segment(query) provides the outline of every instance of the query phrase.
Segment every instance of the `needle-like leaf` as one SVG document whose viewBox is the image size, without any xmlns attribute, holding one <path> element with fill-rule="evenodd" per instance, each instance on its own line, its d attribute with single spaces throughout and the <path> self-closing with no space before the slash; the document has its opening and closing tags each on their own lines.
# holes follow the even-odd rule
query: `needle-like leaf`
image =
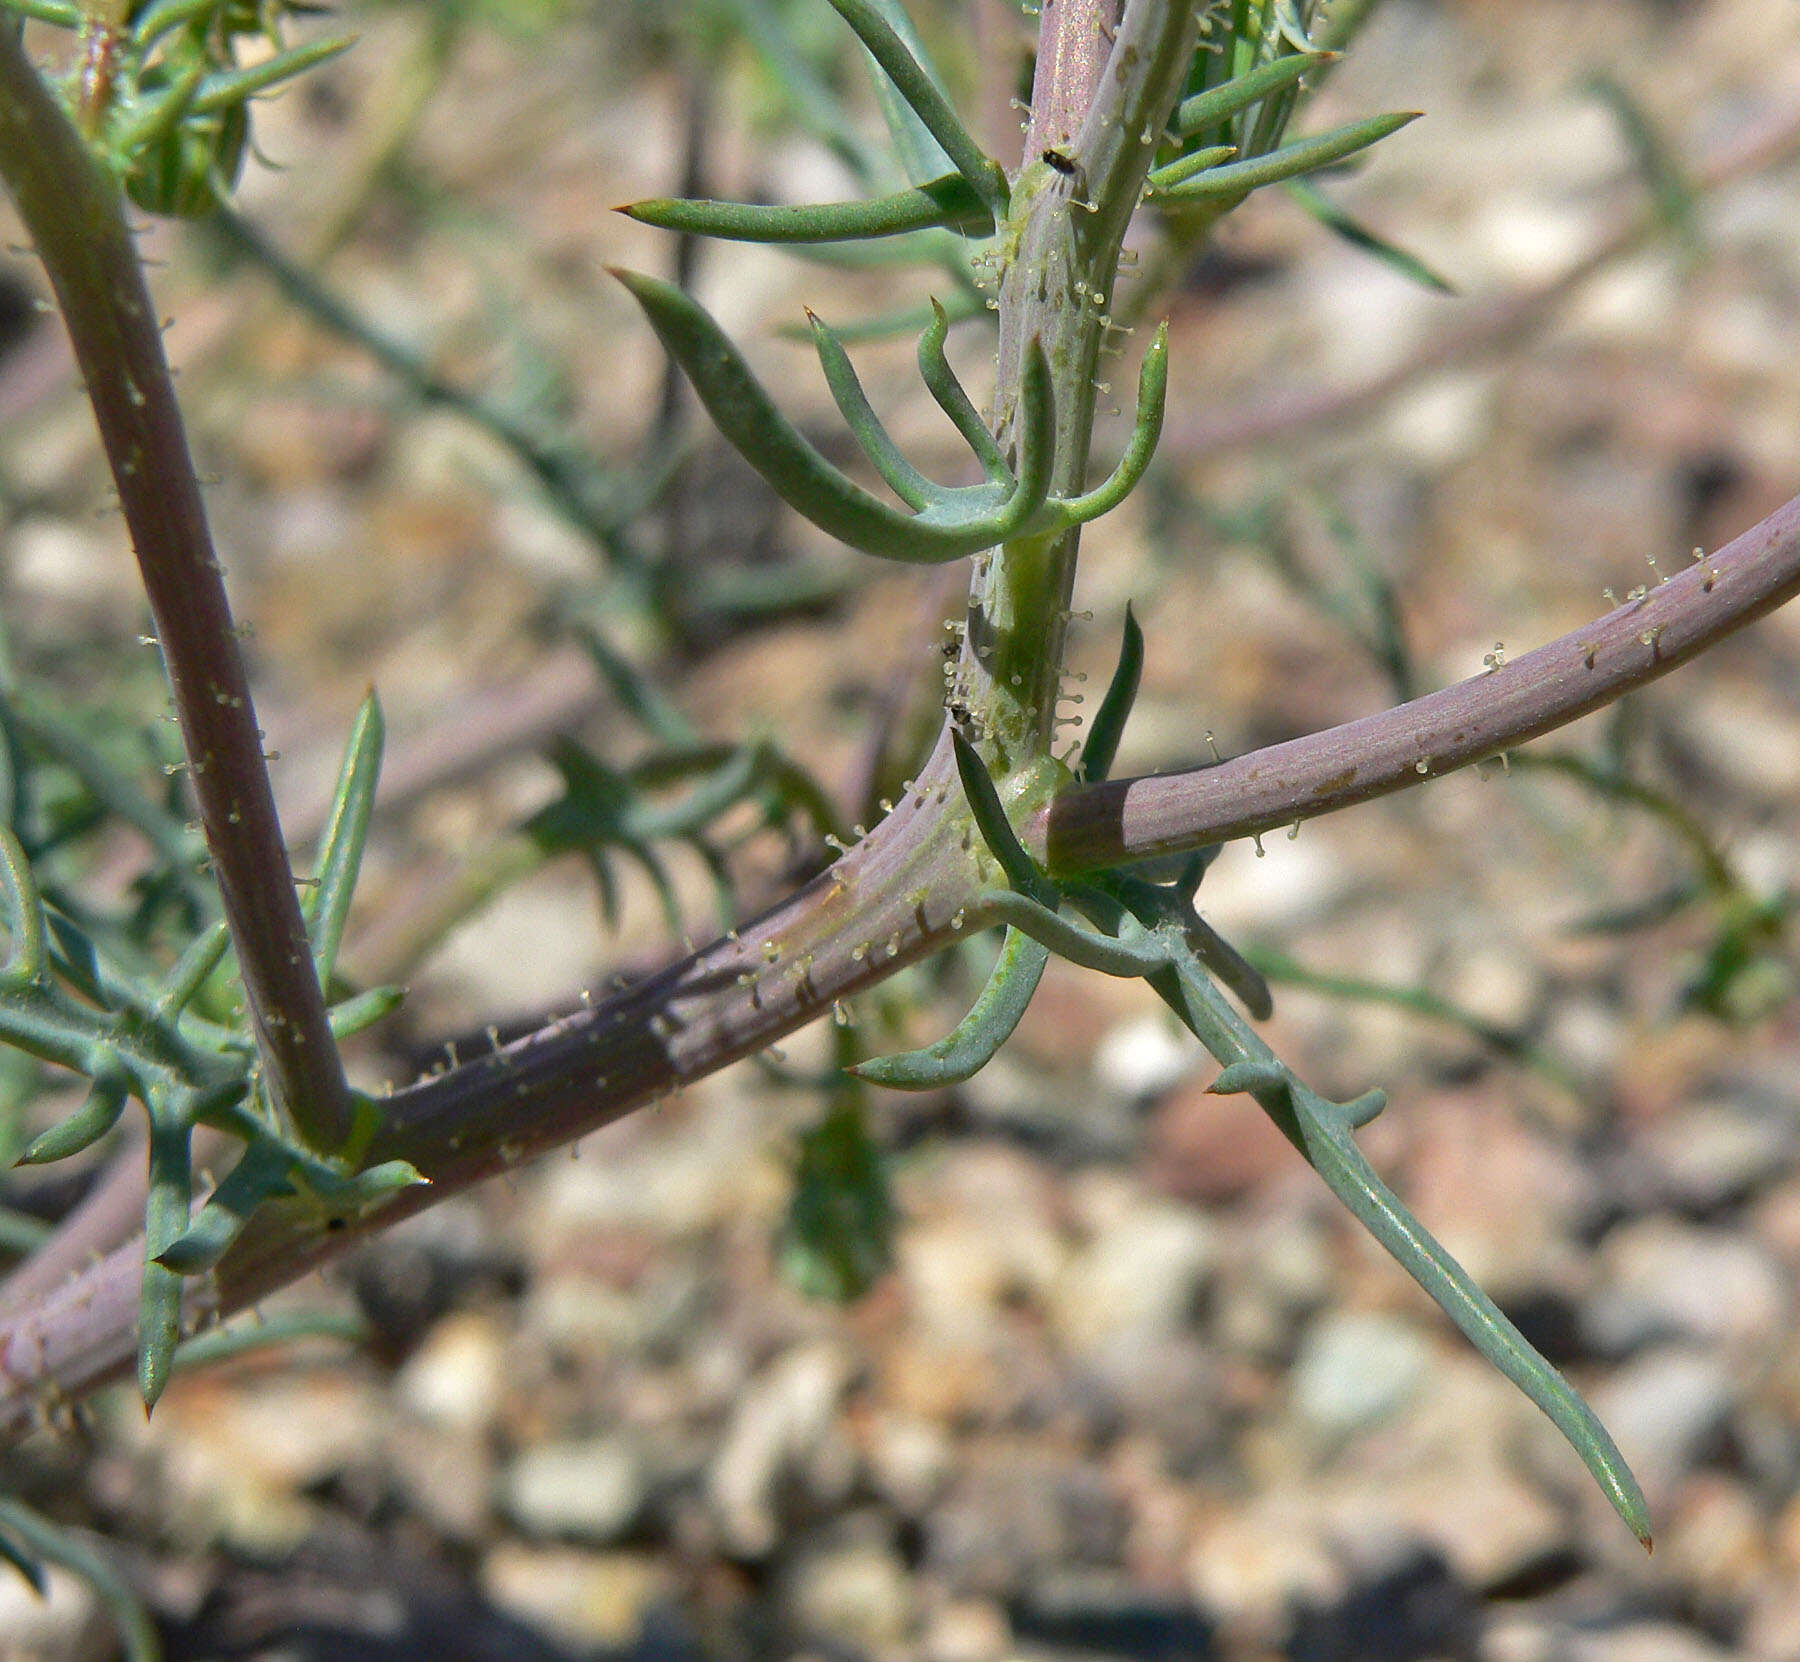
<svg viewBox="0 0 1800 1662">
<path fill-rule="evenodd" d="M 839 243 L 893 237 L 938 227 L 985 238 L 995 230 L 992 210 L 961 175 L 954 174 L 872 200 L 789 206 L 692 199 L 652 198 L 626 205 L 617 210 L 637 221 L 663 229 L 733 241 L 798 245 Z"/>
<path fill-rule="evenodd" d="M 1105 694 L 1085 733 L 1078 774 L 1083 784 L 1099 783 L 1108 776 L 1140 683 L 1144 652 L 1143 634 L 1127 602 L 1120 656 Z"/>
<path fill-rule="evenodd" d="M 355 718 L 320 849 L 318 883 L 302 906 L 310 928 L 314 961 L 321 985 L 329 986 L 359 873 L 373 811 L 384 741 L 384 720 L 376 695 L 371 691 L 365 698 Z"/>
<path fill-rule="evenodd" d="M 1265 185 L 1280 182 L 1348 158 L 1416 120 L 1419 112 L 1399 112 L 1362 119 L 1315 137 L 1294 142 L 1267 153 L 1211 168 L 1176 186 L 1158 193 L 1163 201 L 1177 203 L 1241 196 Z"/>
</svg>

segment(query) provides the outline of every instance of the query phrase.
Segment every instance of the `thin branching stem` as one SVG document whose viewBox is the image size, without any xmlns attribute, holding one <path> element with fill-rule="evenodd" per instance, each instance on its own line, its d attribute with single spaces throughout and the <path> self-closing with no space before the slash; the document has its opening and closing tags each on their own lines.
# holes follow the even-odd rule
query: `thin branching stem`
<svg viewBox="0 0 1800 1662">
<path fill-rule="evenodd" d="M 54 288 L 91 401 L 143 577 L 189 759 L 189 774 L 235 944 L 249 1008 L 274 1094 L 308 1142 L 323 1149 L 340 1145 L 350 1127 L 349 1095 L 311 956 L 271 790 L 248 680 L 163 350 L 160 326 L 125 219 L 121 192 L 88 152 L 38 76 L 15 29 L 0 28 L 0 169 Z"/>
</svg>

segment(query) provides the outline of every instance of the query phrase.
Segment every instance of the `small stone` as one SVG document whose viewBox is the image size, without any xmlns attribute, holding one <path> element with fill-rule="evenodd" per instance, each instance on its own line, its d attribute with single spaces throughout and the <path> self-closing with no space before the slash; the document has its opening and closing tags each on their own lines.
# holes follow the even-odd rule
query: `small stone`
<svg viewBox="0 0 1800 1662">
<path fill-rule="evenodd" d="M 1380 1314 L 1351 1313 L 1327 1316 L 1313 1326 L 1304 1339 L 1293 1371 L 1292 1396 L 1295 1413 L 1317 1433 L 1336 1439 L 1380 1423 L 1397 1411 L 1420 1385 L 1431 1363 L 1431 1346 L 1412 1324 Z"/>
<path fill-rule="evenodd" d="M 1182 1079 L 1198 1061 L 1196 1046 L 1166 1016 L 1154 1013 L 1129 1018 L 1109 1028 L 1094 1051 L 1093 1070 L 1097 1083 L 1110 1092 L 1130 1099 L 1156 1096 Z"/>
<path fill-rule="evenodd" d="M 707 1476 L 708 1495 L 727 1548 L 740 1557 L 761 1558 L 773 1550 L 782 1536 L 784 1503 L 794 1488 L 805 1488 L 808 1475 L 830 1479 L 832 1473 L 819 1466 L 836 1467 L 845 1487 L 854 1476 L 854 1457 L 841 1432 L 833 1439 L 838 1405 L 853 1373 L 848 1356 L 836 1345 L 822 1342 L 796 1347 L 779 1358 L 743 1392 Z"/>
<path fill-rule="evenodd" d="M 1756 1662 L 1793 1662 L 1800 1654 L 1800 1587 L 1775 1583 L 1760 1590 L 1742 1630 L 1739 1641 L 1741 1655 Z"/>
<path fill-rule="evenodd" d="M 1218 1621 L 1234 1644 L 1231 1654 L 1258 1655 L 1283 1644 L 1291 1629 L 1295 1610 L 1302 1605 L 1323 1606 L 1340 1600 L 1349 1585 L 1349 1571 L 1337 1546 L 1319 1530 L 1316 1512 L 1294 1497 L 1287 1501 L 1269 1501 L 1228 1517 L 1198 1535 L 1188 1562 L 1188 1586 L 1205 1613 Z"/>
<path fill-rule="evenodd" d="M 11 1566 L 0 1567 L 0 1656 L 16 1662 L 104 1662 L 117 1653 L 114 1631 L 90 1583 L 60 1566 L 44 1565 L 48 1596 L 41 1598 Z"/>
<path fill-rule="evenodd" d="M 1217 1226 L 1189 1207 L 1142 1200 L 1107 1223 L 1073 1259 L 1055 1289 L 1053 1312 L 1057 1330 L 1072 1351 L 1085 1355 L 1125 1340 L 1156 1340 L 1174 1336 L 1191 1322 L 1196 1302 L 1217 1267 L 1220 1251 Z"/>
<path fill-rule="evenodd" d="M 485 1596 L 500 1608 L 572 1646 L 634 1649 L 650 1612 L 669 1593 L 667 1568 L 652 1555 L 620 1552 L 593 1553 L 567 1548 L 539 1548 L 504 1542 L 488 1553 L 481 1565 L 481 1583 Z"/>
<path fill-rule="evenodd" d="M 921 1644 L 924 1662 L 1004 1662 L 1012 1653 L 1012 1631 L 1004 1610 L 998 1603 L 986 1599 L 960 1598 L 947 1601 L 928 1621 Z"/>
<path fill-rule="evenodd" d="M 1652 1343 L 1689 1339 L 1742 1351 L 1754 1350 L 1784 1327 L 1790 1304 L 1785 1277 L 1758 1244 L 1733 1230 L 1688 1225 L 1655 1215 L 1622 1226 L 1607 1237 L 1600 1254 L 1603 1286 L 1583 1304 L 1582 1329 L 1590 1344 L 1605 1355 L 1624 1355 Z"/>
<path fill-rule="evenodd" d="M 454 1314 L 437 1323 L 397 1376 L 394 1387 L 400 1403 L 418 1418 L 440 1428 L 476 1433 L 493 1425 L 507 1366 L 505 1342 L 491 1317 L 474 1311 Z"/>
<path fill-rule="evenodd" d="M 868 1435 L 865 1455 L 871 1479 L 880 1494 L 904 1516 L 917 1517 L 924 1513 L 940 1491 L 954 1468 L 955 1454 L 949 1437 L 931 1420 L 905 1413 L 883 1412 L 875 1416 Z"/>
<path fill-rule="evenodd" d="M 1640 1138 L 1640 1145 L 1662 1181 L 1667 1197 L 1675 1204 L 1689 1209 L 1710 1211 L 1743 1197 L 1791 1168 L 1800 1138 L 1800 1120 L 1779 1104 L 1730 1098 L 1696 1104 L 1650 1127 Z"/>
<path fill-rule="evenodd" d="M 913 1583 L 904 1563 L 891 1548 L 872 1542 L 802 1554 L 787 1574 L 783 1598 L 795 1627 L 819 1639 L 872 1651 L 886 1650 L 903 1641 L 917 1623 Z"/>
<path fill-rule="evenodd" d="M 1567 1656 L 1570 1662 L 1733 1662 L 1732 1655 L 1691 1629 L 1664 1622 L 1643 1622 L 1620 1626 L 1606 1631 L 1572 1634 L 1567 1650 L 1557 1654 Z"/>
<path fill-rule="evenodd" d="M 997 1440 L 967 1451 L 957 1482 L 928 1519 L 928 1562 L 938 1578 L 954 1592 L 1013 1598 L 1037 1575 L 1074 1565 L 1116 1563 L 1129 1524 L 1121 1498 L 1103 1469 L 1057 1450 L 1021 1442 Z"/>
<path fill-rule="evenodd" d="M 648 1495 L 643 1461 L 634 1445 L 621 1435 L 603 1435 L 583 1440 L 544 1442 L 526 1449 L 512 1461 L 501 1478 L 501 1504 L 521 1530 L 530 1536 L 606 1544 L 625 1536 L 640 1515 Z"/>
</svg>

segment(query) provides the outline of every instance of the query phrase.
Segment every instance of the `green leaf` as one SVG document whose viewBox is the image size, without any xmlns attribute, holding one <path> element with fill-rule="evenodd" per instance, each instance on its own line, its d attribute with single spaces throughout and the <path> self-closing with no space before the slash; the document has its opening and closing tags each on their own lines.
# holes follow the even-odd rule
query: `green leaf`
<svg viewBox="0 0 1800 1662">
<path fill-rule="evenodd" d="M 17 1501 L 0 1496 L 0 1536 L 17 1537 L 28 1553 L 39 1559 L 59 1565 L 86 1581 L 109 1611 L 119 1631 L 126 1662 L 160 1662 L 162 1651 L 154 1622 L 144 1605 L 107 1559 L 69 1531 L 49 1522 Z M 8 1545 L 4 1555 L 20 1568 L 20 1555 Z"/>
<path fill-rule="evenodd" d="M 912 563 L 941 563 L 986 549 L 1028 530 L 1044 517 L 1053 453 L 1054 411 L 1049 368 L 1039 341 L 1029 344 L 1021 374 L 1018 471 L 1010 488 L 993 483 L 947 491 L 924 512 L 911 514 L 887 505 L 848 479 L 788 422 L 712 318 L 680 289 L 644 275 L 613 270 L 632 293 L 671 354 L 684 369 L 720 431 L 792 507 L 833 536 L 868 553 Z"/>
<path fill-rule="evenodd" d="M 150 1108 L 149 1179 L 145 1216 L 146 1263 L 140 1288 L 137 1381 L 147 1411 L 152 1410 L 166 1385 L 179 1332 L 182 1295 L 182 1276 L 157 1261 L 187 1231 L 190 1219 L 192 1182 L 189 1126 L 160 1101 L 153 1101 Z"/>
<path fill-rule="evenodd" d="M 190 107 L 192 115 L 201 116 L 217 114 L 242 106 L 248 99 L 290 80 L 344 53 L 357 41 L 353 33 L 319 38 L 281 51 L 248 66 L 217 71 L 207 76 L 198 88 Z"/>
<path fill-rule="evenodd" d="M 1336 53 L 1290 53 L 1246 74 L 1238 75 L 1218 86 L 1180 101 L 1172 122 L 1183 138 L 1190 138 L 1242 112 L 1269 95 L 1290 86 L 1311 71 L 1335 60 Z"/>
<path fill-rule="evenodd" d="M 991 210 L 997 223 L 1006 215 L 1009 194 L 1004 170 L 973 141 L 938 86 L 871 0 L 829 0 L 833 7 L 850 25 L 904 101 L 949 160 Z"/>
<path fill-rule="evenodd" d="M 1345 241 L 1378 259 L 1403 277 L 1425 288 L 1449 296 L 1458 292 L 1450 282 L 1418 256 L 1394 244 L 1369 228 L 1340 206 L 1332 202 L 1310 181 L 1296 178 L 1286 181 L 1285 189 L 1314 219 Z"/>
<path fill-rule="evenodd" d="M 406 996 L 406 988 L 399 985 L 383 985 L 367 989 L 332 1006 L 328 1012 L 330 1028 L 334 1038 L 341 1040 L 359 1034 L 383 1020 L 402 1004 Z"/>
<path fill-rule="evenodd" d="M 17 1165 L 37 1165 L 63 1159 L 86 1150 L 110 1132 L 120 1119 L 128 1097 L 128 1087 L 122 1079 L 106 1076 L 95 1079 L 81 1108 L 34 1138 L 18 1157 Z"/>
<path fill-rule="evenodd" d="M 1138 978 L 1155 973 L 1169 964 L 1167 946 L 1150 931 L 1136 930 L 1134 940 L 1091 929 L 1016 891 L 1004 891 L 984 897 L 980 906 L 983 913 L 1033 938 L 1058 956 L 1080 967 L 1118 978 Z"/>
<path fill-rule="evenodd" d="M 41 981 L 46 969 L 45 914 L 24 848 L 10 829 L 0 824 L 0 915 L 9 937 L 8 956 L 0 968 L 0 992 L 21 993 Z"/>
<path fill-rule="evenodd" d="M 969 446 L 991 482 L 1004 483 L 1012 479 L 1011 471 L 995 438 L 948 362 L 945 342 L 953 319 L 946 307 L 934 297 L 930 301 L 931 317 L 918 342 L 917 359 L 921 375 L 932 397 Z M 978 315 L 972 310 L 965 315 Z"/>
<path fill-rule="evenodd" d="M 1157 199 L 1165 203 L 1185 203 L 1225 197 L 1238 197 L 1269 184 L 1285 181 L 1320 167 L 1340 162 L 1394 133 L 1417 118 L 1419 112 L 1400 112 L 1365 118 L 1313 138 L 1297 141 L 1262 155 L 1215 167 L 1170 189 L 1157 189 Z M 1151 185 L 1156 185 L 1157 174 L 1151 174 Z"/>
<path fill-rule="evenodd" d="M 1058 899 L 1056 888 L 1017 839 L 993 781 L 976 749 L 962 734 L 952 728 L 951 739 L 957 770 L 978 830 L 1014 889 L 1040 905 L 1053 907 Z"/>
<path fill-rule="evenodd" d="M 789 1281 L 810 1296 L 846 1302 L 860 1296 L 891 1266 L 892 1258 L 893 1209 L 881 1156 L 870 1137 L 862 1110 L 853 1100 L 842 1099 L 816 1125 L 802 1134 L 795 1188 L 780 1245 L 781 1266 Z"/>
<path fill-rule="evenodd" d="M 1226 1068 L 1212 1089 L 1222 1092 L 1247 1091 L 1255 1098 L 1336 1195 L 1481 1352 L 1550 1418 L 1583 1460 L 1612 1505 L 1646 1548 L 1652 1544 L 1648 1514 L 1642 1492 L 1609 1434 L 1573 1387 L 1551 1366 L 1380 1179 L 1356 1145 L 1352 1133 L 1379 1113 L 1386 1099 L 1376 1091 L 1348 1103 L 1332 1103 L 1301 1083 L 1233 1009 L 1173 929 L 1165 932 L 1173 951 L 1172 967 L 1152 978 L 1152 985 Z"/>
<path fill-rule="evenodd" d="M 867 458 L 897 497 L 918 511 L 945 494 L 914 467 L 901 451 L 873 409 L 841 341 L 809 308 L 806 312 L 829 388 L 840 412 Z"/>
<path fill-rule="evenodd" d="M 309 923 L 315 965 L 322 986 L 330 985 L 369 833 L 384 743 L 385 726 L 378 699 L 371 690 L 357 712 L 321 843 L 318 881 L 303 907 Z"/>
<path fill-rule="evenodd" d="M 252 1144 L 202 1207 L 189 1229 L 155 1255 L 152 1262 L 185 1277 L 213 1268 L 240 1234 L 254 1211 L 266 1201 L 295 1194 L 291 1173 L 294 1161 L 292 1152 L 271 1139 Z"/>
<path fill-rule="evenodd" d="M 987 984 L 965 1017 L 949 1035 L 922 1049 L 868 1060 L 847 1069 L 854 1076 L 891 1089 L 920 1091 L 936 1089 L 968 1080 L 986 1065 L 1018 1026 L 1039 983 L 1050 952 L 1044 945 L 1009 927 Z"/>
<path fill-rule="evenodd" d="M 1094 490 L 1054 504 L 1062 524 L 1069 526 L 1088 523 L 1120 504 L 1141 480 L 1155 454 L 1165 416 L 1169 360 L 1167 321 L 1159 326 L 1140 368 L 1138 396 L 1132 435 L 1121 458 L 1109 478 Z"/>
<path fill-rule="evenodd" d="M 1104 781 L 1111 770 L 1129 713 L 1136 697 L 1141 678 L 1144 650 L 1143 634 L 1127 602 L 1120 657 L 1105 694 L 1085 733 L 1078 776 L 1083 785 Z"/>
<path fill-rule="evenodd" d="M 989 236 L 995 229 L 991 210 L 960 175 L 952 174 L 917 187 L 870 200 L 789 206 L 692 199 L 652 198 L 623 206 L 618 211 L 642 223 L 670 231 L 736 241 L 771 244 L 821 244 L 889 238 L 929 229 L 949 229 L 965 235 Z"/>
</svg>

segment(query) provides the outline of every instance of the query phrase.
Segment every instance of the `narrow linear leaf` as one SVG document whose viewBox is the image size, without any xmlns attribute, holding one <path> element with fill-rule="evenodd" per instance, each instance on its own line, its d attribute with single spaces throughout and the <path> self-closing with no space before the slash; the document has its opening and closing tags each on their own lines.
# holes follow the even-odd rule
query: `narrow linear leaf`
<svg viewBox="0 0 1800 1662">
<path fill-rule="evenodd" d="M 1284 188 L 1312 217 L 1343 240 L 1378 259 L 1404 278 L 1432 291 L 1449 296 L 1458 292 L 1453 284 L 1418 256 L 1398 246 L 1372 230 L 1340 206 L 1332 202 L 1309 180 L 1296 178 L 1287 180 Z"/>
<path fill-rule="evenodd" d="M 987 1064 L 1016 1029 L 1041 979 L 1050 952 L 1043 944 L 1009 927 L 989 979 L 968 1014 L 949 1035 L 922 1049 L 864 1061 L 847 1069 L 854 1076 L 891 1089 L 918 1091 L 937 1089 L 968 1080 Z"/>
<path fill-rule="evenodd" d="M 1160 195 L 1163 201 L 1178 203 L 1238 195 L 1347 159 L 1414 121 L 1420 112 L 1396 112 L 1355 122 L 1320 136 L 1295 142 L 1257 157 L 1215 167 Z"/>
<path fill-rule="evenodd" d="M 109 1611 L 117 1627 L 127 1662 L 161 1662 L 162 1650 L 154 1622 L 141 1600 L 102 1554 L 71 1533 L 10 1498 L 0 1497 L 0 1533 L 17 1537 L 34 1557 L 64 1567 L 89 1585 Z M 19 1559 L 8 1551 L 5 1555 L 17 1565 Z"/>
<path fill-rule="evenodd" d="M 1006 482 L 1012 475 L 996 439 L 947 361 L 946 342 L 952 319 L 946 307 L 934 297 L 930 301 L 932 317 L 918 340 L 917 357 L 920 372 L 933 398 L 975 454 L 991 482 Z"/>
<path fill-rule="evenodd" d="M 138 1388 L 147 1412 L 153 1409 L 166 1385 L 179 1333 L 183 1278 L 157 1261 L 187 1231 L 190 1218 L 192 1187 L 189 1127 L 162 1103 L 152 1103 L 149 1151 L 149 1177 L 145 1216 L 145 1263 L 140 1294 L 137 1375 Z"/>
<path fill-rule="evenodd" d="M 355 1347 L 367 1344 L 373 1333 L 368 1321 L 358 1313 L 313 1310 L 287 1312 L 262 1318 L 251 1317 L 213 1328 L 184 1341 L 175 1352 L 174 1367 L 177 1372 L 210 1365 L 283 1345 L 314 1339 L 330 1339 Z"/>
<path fill-rule="evenodd" d="M 807 315 L 826 380 L 837 407 L 866 457 L 894 493 L 915 510 L 924 508 L 943 494 L 905 457 L 870 404 L 860 380 L 839 338 L 808 308 Z"/>
<path fill-rule="evenodd" d="M 24 18 L 71 30 L 79 28 L 83 20 L 81 9 L 70 0 L 0 0 L 0 9 Z"/>
<path fill-rule="evenodd" d="M 10 1537 L 0 1530 L 0 1559 L 11 1565 L 28 1583 L 39 1598 L 47 1598 L 49 1594 L 49 1583 L 43 1565 L 29 1554 L 26 1549 L 14 1543 Z"/>
<path fill-rule="evenodd" d="M 955 164 L 896 87 L 871 59 L 871 81 L 889 135 L 891 148 L 909 179 L 915 183 L 927 182 Z M 902 0 L 870 0 L 871 7 L 894 31 L 927 78 L 942 94 L 946 91 L 942 77 L 931 60 Z"/>
<path fill-rule="evenodd" d="M 109 1133 L 121 1118 L 128 1096 L 128 1088 L 122 1079 L 96 1078 L 80 1109 L 40 1134 L 17 1157 L 17 1165 L 39 1165 L 70 1157 L 87 1149 Z"/>
<path fill-rule="evenodd" d="M 1240 153 L 1237 145 L 1228 144 L 1205 147 L 1183 155 L 1175 161 L 1156 169 L 1148 176 L 1147 183 L 1152 190 L 1166 191 L 1211 168 L 1236 159 Z"/>
<path fill-rule="evenodd" d="M 972 744 L 959 731 L 951 730 L 952 747 L 958 773 L 978 830 L 1014 889 L 1041 906 L 1055 907 L 1058 896 L 1054 886 L 1017 839 L 987 768 Z"/>
<path fill-rule="evenodd" d="M 1158 328 L 1140 368 L 1138 395 L 1132 435 L 1122 456 L 1109 478 L 1094 490 L 1056 504 L 1064 525 L 1086 524 L 1121 504 L 1141 480 L 1155 454 L 1165 418 L 1169 368 L 1168 325 L 1165 320 Z"/>
<path fill-rule="evenodd" d="M 1104 782 L 1111 770 L 1126 723 L 1140 685 L 1144 654 L 1144 637 L 1128 601 L 1126 608 L 1120 656 L 1103 698 L 1085 733 L 1078 773 L 1083 784 Z"/>
<path fill-rule="evenodd" d="M 158 993 L 154 1008 L 159 1019 L 168 1020 L 179 1015 L 195 998 L 231 948 L 229 928 L 225 920 L 220 920 L 194 939 L 170 969 Z"/>
<path fill-rule="evenodd" d="M 241 68 L 218 71 L 206 77 L 194 96 L 191 108 L 195 115 L 216 114 L 294 78 L 347 51 L 358 39 L 354 34 L 341 34 L 303 43 Z"/>
<path fill-rule="evenodd" d="M 7 959 L 0 967 L 0 991 L 21 992 L 39 982 L 46 968 L 45 915 L 24 848 L 10 829 L 0 825 L 0 914 L 10 939 Z"/>
<path fill-rule="evenodd" d="M 1147 931 L 1137 943 L 1091 929 L 1018 892 L 1011 890 L 985 896 L 981 906 L 992 918 L 1030 936 L 1056 954 L 1079 967 L 1120 978 L 1140 978 L 1166 967 L 1170 961 L 1166 946 Z"/>
<path fill-rule="evenodd" d="M 406 988 L 398 985 L 383 985 L 367 989 L 332 1006 L 327 1014 L 333 1038 L 340 1040 L 354 1036 L 372 1027 L 399 1008 L 406 998 Z"/>
<path fill-rule="evenodd" d="M 1007 211 L 1008 191 L 1005 175 L 999 164 L 985 154 L 968 133 L 946 98 L 895 30 L 869 0 L 829 0 L 835 10 L 845 19 L 911 110 L 951 162 L 999 220 Z"/>
<path fill-rule="evenodd" d="M 154 1256 L 154 1263 L 181 1276 L 192 1276 L 214 1267 L 240 1234 L 253 1212 L 267 1200 L 289 1196 L 295 1192 L 289 1173 L 294 1162 L 292 1152 L 269 1139 L 251 1145 L 205 1203 L 186 1232 Z"/>
<path fill-rule="evenodd" d="M 318 883 L 303 908 L 310 926 L 314 962 L 322 986 L 330 985 L 369 833 L 384 743 L 385 725 L 378 698 L 371 690 L 356 714 L 320 847 Z"/>
<path fill-rule="evenodd" d="M 1040 343 L 1027 352 L 1021 383 L 1022 412 L 1018 479 L 1008 495 L 991 486 L 969 487 L 916 516 L 893 508 L 863 490 L 830 463 L 785 418 L 715 321 L 682 290 L 643 275 L 613 270 L 638 301 L 667 349 L 684 369 L 720 431 L 792 507 L 833 536 L 865 552 L 910 563 L 938 564 L 975 553 L 1019 533 L 1045 505 L 1052 449 L 1053 413 L 1049 371 Z"/>
<path fill-rule="evenodd" d="M 617 210 L 638 222 L 678 233 L 703 235 L 724 240 L 781 245 L 827 244 L 890 238 L 928 229 L 948 229 L 965 235 L 988 236 L 995 230 L 991 211 L 962 176 L 954 174 L 917 187 L 870 200 L 810 205 L 770 205 L 694 199 L 654 198 L 626 205 Z"/>
<path fill-rule="evenodd" d="M 1185 99 L 1177 107 L 1172 124 L 1185 139 L 1234 116 L 1269 95 L 1293 84 L 1311 71 L 1335 60 L 1337 54 L 1330 52 L 1313 52 L 1285 55 L 1256 70 L 1233 78 L 1221 85 Z"/>
<path fill-rule="evenodd" d="M 1236 1012 L 1183 944 L 1171 969 L 1152 979 L 1152 984 L 1226 1068 L 1214 1090 L 1248 1090 L 1346 1206 L 1488 1359 L 1551 1419 L 1583 1461 L 1619 1515 L 1647 1549 L 1652 1540 L 1645 1498 L 1615 1443 L 1580 1395 L 1540 1354 L 1381 1180 L 1354 1143 L 1353 1132 L 1380 1112 L 1385 1098 L 1377 1091 L 1346 1104 L 1331 1103 L 1298 1081 Z"/>
</svg>

